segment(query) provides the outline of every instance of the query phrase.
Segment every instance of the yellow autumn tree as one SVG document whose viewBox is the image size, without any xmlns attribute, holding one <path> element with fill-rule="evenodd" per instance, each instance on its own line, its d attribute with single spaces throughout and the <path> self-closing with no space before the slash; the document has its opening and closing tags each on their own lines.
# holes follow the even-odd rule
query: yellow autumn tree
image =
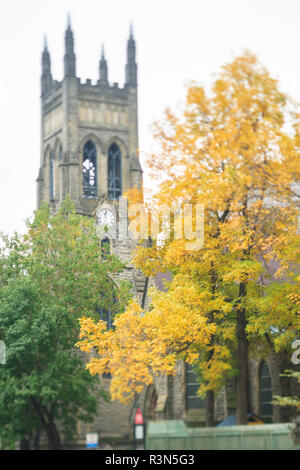
<svg viewBox="0 0 300 470">
<path fill-rule="evenodd" d="M 113 330 L 107 331 L 104 323 L 97 324 L 86 318 L 82 319 L 80 348 L 88 352 L 93 346 L 98 350 L 99 356 L 88 364 L 91 374 L 112 372 L 111 392 L 114 399 L 125 400 L 151 382 L 155 374 L 173 374 L 177 360 L 181 359 L 197 365 L 201 378 L 200 392 L 207 394 L 207 424 L 212 425 L 214 392 L 220 388 L 229 374 L 236 374 L 237 423 L 246 423 L 249 402 L 248 389 L 248 353 L 250 341 L 264 341 L 276 351 L 289 349 L 291 340 L 300 329 L 298 310 L 292 296 L 297 295 L 298 286 L 291 263 L 293 256 L 286 244 L 291 239 L 296 247 L 299 242 L 298 224 L 299 214 L 295 189 L 300 179 L 298 115 L 290 111 L 291 103 L 279 89 L 278 84 L 251 53 L 247 52 L 223 67 L 210 92 L 194 83 L 188 87 L 184 110 L 176 114 L 167 110 L 162 120 L 155 124 L 154 135 L 160 146 L 160 152 L 150 156 L 148 162 L 152 177 L 164 180 L 153 200 L 155 204 L 172 207 L 173 214 L 169 219 L 169 231 L 162 244 L 153 235 L 150 246 L 141 245 L 135 253 L 134 262 L 148 277 L 160 272 L 170 272 L 174 275 L 167 292 L 151 291 L 151 310 L 145 313 L 136 303 L 131 303 L 126 311 L 116 318 Z M 195 210 L 190 221 L 190 230 L 185 231 L 178 215 L 187 203 L 194 207 L 203 204 L 205 219 L 204 243 L 191 245 L 190 233 L 196 231 L 198 222 Z"/>
</svg>

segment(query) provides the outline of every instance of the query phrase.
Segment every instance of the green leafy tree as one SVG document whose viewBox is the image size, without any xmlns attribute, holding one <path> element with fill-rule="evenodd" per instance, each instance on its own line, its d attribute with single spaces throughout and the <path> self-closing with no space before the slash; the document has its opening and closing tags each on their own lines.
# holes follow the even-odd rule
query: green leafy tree
<svg viewBox="0 0 300 470">
<path fill-rule="evenodd" d="M 79 327 L 78 318 L 84 315 L 96 318 L 98 308 L 120 309 L 127 301 L 129 289 L 122 283 L 117 287 L 110 277 L 123 269 L 122 263 L 110 254 L 103 258 L 94 220 L 76 214 L 68 198 L 56 215 L 51 215 L 46 205 L 36 212 L 33 222 L 28 224 L 28 232 L 23 236 L 3 237 L 0 265 L 0 338 L 6 344 L 6 364 L 0 366 L 0 437 L 3 445 L 10 446 L 17 440 L 33 441 L 36 437 L 38 430 L 43 430 L 47 437 L 50 449 L 61 449 L 61 431 L 70 440 L 74 434 L 77 420 L 90 421 L 97 410 L 97 398 L 103 394 L 96 379 L 90 376 L 85 368 L 85 356 L 74 349 L 74 345 L 78 339 Z"/>
</svg>

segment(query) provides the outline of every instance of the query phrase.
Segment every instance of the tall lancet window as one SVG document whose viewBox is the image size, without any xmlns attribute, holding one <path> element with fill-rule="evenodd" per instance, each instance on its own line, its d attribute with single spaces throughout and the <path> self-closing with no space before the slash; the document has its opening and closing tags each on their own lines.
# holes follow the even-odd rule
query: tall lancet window
<svg viewBox="0 0 300 470">
<path fill-rule="evenodd" d="M 104 308 L 100 308 L 99 311 L 99 313 L 100 319 L 106 323 L 107 327 L 108 330 L 113 329 L 113 323 L 114 317 L 113 319 L 113 314 L 112 310 L 108 310 Z"/>
<path fill-rule="evenodd" d="M 119 146 L 114 143 L 109 147 L 108 154 L 108 197 L 112 199 L 118 199 L 121 195 L 122 190 L 121 171 L 121 152 Z"/>
<path fill-rule="evenodd" d="M 101 247 L 102 257 L 105 259 L 107 255 L 110 255 L 110 241 L 108 237 L 106 237 L 101 240 Z"/>
<path fill-rule="evenodd" d="M 50 200 L 54 199 L 54 160 L 52 151 L 50 155 L 49 166 L 49 192 Z"/>
<path fill-rule="evenodd" d="M 205 409 L 205 399 L 201 398 L 197 393 L 200 385 L 194 372 L 193 368 L 190 364 L 186 363 L 186 409 L 187 411 L 196 409 L 203 410 Z"/>
<path fill-rule="evenodd" d="M 97 153 L 95 144 L 90 140 L 85 143 L 83 150 L 83 193 L 84 197 L 92 198 L 97 196 L 97 175 L 96 171 L 97 167 Z"/>
<path fill-rule="evenodd" d="M 270 371 L 267 363 L 263 362 L 261 365 L 260 372 L 260 414 L 264 421 L 268 423 L 272 422 L 273 409 L 272 402 L 273 398 L 272 397 L 272 384 L 271 380 Z"/>
</svg>

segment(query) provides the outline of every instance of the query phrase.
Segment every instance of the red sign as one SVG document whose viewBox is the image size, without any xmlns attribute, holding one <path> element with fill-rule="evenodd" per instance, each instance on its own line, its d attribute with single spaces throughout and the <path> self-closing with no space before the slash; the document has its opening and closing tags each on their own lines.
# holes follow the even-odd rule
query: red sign
<svg viewBox="0 0 300 470">
<path fill-rule="evenodd" d="M 143 424 L 144 420 L 143 421 L 143 416 L 140 408 L 137 408 L 137 410 L 135 416 L 135 425 L 138 425 Z"/>
</svg>

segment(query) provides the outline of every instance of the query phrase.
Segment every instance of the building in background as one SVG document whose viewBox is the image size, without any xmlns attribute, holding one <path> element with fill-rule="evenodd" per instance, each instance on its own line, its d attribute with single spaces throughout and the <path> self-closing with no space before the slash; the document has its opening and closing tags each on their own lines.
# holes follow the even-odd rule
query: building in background
<svg viewBox="0 0 300 470">
<path fill-rule="evenodd" d="M 138 156 L 138 92 L 136 47 L 132 29 L 127 43 L 127 55 L 124 87 L 109 82 L 109 71 L 103 48 L 100 53 L 98 82 L 94 84 L 88 79 L 83 83 L 76 75 L 76 61 L 73 32 L 69 21 L 65 34 L 64 77 L 61 81 L 54 80 L 51 71 L 51 60 L 46 41 L 42 55 L 41 100 L 41 147 L 40 166 L 37 182 L 37 207 L 44 201 L 49 204 L 51 211 L 56 212 L 67 195 L 71 198 L 78 213 L 95 218 L 103 248 L 117 255 L 126 265 L 126 270 L 119 276 L 132 282 L 133 294 L 146 309 L 149 304 L 148 289 L 152 284 L 161 290 L 165 290 L 164 281 L 170 280 L 170 274 L 159 274 L 153 279 L 147 279 L 131 265 L 131 254 L 135 243 L 128 233 L 127 211 L 120 210 L 119 197 L 130 188 L 142 186 L 142 171 Z M 126 406 L 116 402 L 108 403 L 101 400 L 99 404 L 99 414 L 92 425 L 78 424 L 78 443 L 84 443 L 86 432 L 99 432 L 101 440 L 125 446 L 132 440 L 133 422 L 136 408 L 140 407 L 146 420 L 165 419 L 184 419 L 189 425 L 203 425 L 205 421 L 205 401 L 197 396 L 198 383 L 191 367 L 179 361 L 175 377 L 162 377 L 149 387 L 133 402 Z M 249 381 L 251 404 L 254 413 L 263 418 L 266 422 L 287 420 L 286 410 L 271 405 L 273 395 L 287 394 L 291 382 L 278 376 L 286 368 L 281 359 L 275 356 L 264 359 L 251 359 L 249 364 L 250 376 Z M 215 418 L 218 423 L 234 410 L 233 384 L 229 384 L 219 395 L 216 401 Z M 100 312 L 101 318 L 105 318 L 110 326 L 112 322 L 109 312 Z M 109 388 L 110 377 L 102 376 L 103 387 Z M 108 232 L 101 229 L 108 225 Z"/>
</svg>

